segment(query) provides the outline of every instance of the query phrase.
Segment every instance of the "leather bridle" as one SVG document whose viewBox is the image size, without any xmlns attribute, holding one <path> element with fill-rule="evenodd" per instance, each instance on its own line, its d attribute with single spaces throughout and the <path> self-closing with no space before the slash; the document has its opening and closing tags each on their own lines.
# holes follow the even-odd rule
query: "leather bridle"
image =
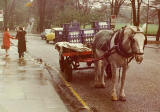
<svg viewBox="0 0 160 112">
<path fill-rule="evenodd" d="M 133 54 L 139 55 L 143 55 L 145 53 L 138 53 L 133 51 L 133 44 L 135 40 L 132 38 L 136 35 L 135 34 L 140 33 L 144 35 L 145 37 L 145 39 L 143 48 L 144 50 L 144 48 L 147 43 L 147 37 L 146 36 L 143 32 L 137 31 L 135 32 L 134 30 L 134 33 L 132 34 L 133 35 L 129 37 L 131 41 L 131 43 L 130 43 Z"/>
<path fill-rule="evenodd" d="M 115 40 L 116 50 L 118 54 L 122 56 L 127 58 L 131 57 L 135 55 L 142 55 L 145 53 L 138 53 L 133 51 L 133 42 L 134 44 L 133 40 L 134 41 L 133 37 L 136 35 L 134 34 L 141 33 L 145 36 L 145 40 L 144 45 L 148 44 L 147 43 L 147 39 L 143 32 L 137 31 L 136 32 L 131 29 L 133 31 L 132 35 L 128 38 L 131 40 L 130 43 L 132 51 L 132 52 L 129 53 L 124 50 L 122 43 L 124 35 L 124 32 L 125 28 L 122 29 L 117 31 L 117 32 Z"/>
</svg>

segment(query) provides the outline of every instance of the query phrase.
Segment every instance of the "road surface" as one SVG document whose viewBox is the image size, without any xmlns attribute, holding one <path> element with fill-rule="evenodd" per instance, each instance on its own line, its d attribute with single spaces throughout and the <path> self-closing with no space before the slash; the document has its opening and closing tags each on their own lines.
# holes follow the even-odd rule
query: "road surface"
<svg viewBox="0 0 160 112">
<path fill-rule="evenodd" d="M 73 88 L 88 106 L 95 112 L 160 112 L 160 85 L 159 87 L 160 79 L 160 50 L 159 45 L 148 45 L 148 47 L 145 47 L 144 59 L 142 63 L 143 64 L 138 64 L 134 61 L 132 61 L 129 65 L 130 67 L 127 73 L 126 81 L 125 90 L 127 100 L 128 101 L 124 102 L 119 101 L 115 102 L 111 100 L 111 82 L 110 80 L 106 80 L 106 88 L 104 89 L 98 89 L 94 88 L 93 83 L 94 85 L 94 71 L 93 69 L 83 70 L 74 71 L 73 74 L 73 81 L 70 83 L 72 88 Z M 33 57 L 37 59 L 42 60 L 49 66 L 53 68 L 55 68 L 51 71 L 55 81 L 59 81 L 57 84 L 62 85 L 62 89 L 66 90 L 59 80 L 58 75 L 61 74 L 58 61 L 59 61 L 59 56 L 52 43 L 48 44 L 38 36 L 34 35 L 29 35 L 31 36 L 27 36 L 27 53 Z M 68 103 L 68 105 L 77 105 L 76 103 L 72 104 Z M 66 91 L 65 94 L 69 94 Z"/>
</svg>

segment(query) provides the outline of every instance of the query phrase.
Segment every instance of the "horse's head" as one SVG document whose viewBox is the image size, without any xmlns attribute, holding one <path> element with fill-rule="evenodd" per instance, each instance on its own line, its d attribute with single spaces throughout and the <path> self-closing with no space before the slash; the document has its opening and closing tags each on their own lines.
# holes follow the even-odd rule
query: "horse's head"
<svg viewBox="0 0 160 112">
<path fill-rule="evenodd" d="M 130 46 L 130 51 L 134 56 L 137 62 L 140 63 L 141 63 L 143 59 L 144 49 L 145 44 L 147 44 L 147 38 L 146 38 L 144 33 L 145 29 L 145 24 L 142 28 L 134 26 L 130 26 L 126 27 L 126 30 L 124 32 L 124 36 L 126 40 L 127 43 L 129 43 L 128 46 Z"/>
<path fill-rule="evenodd" d="M 132 33 L 130 37 L 130 45 L 135 58 L 137 63 L 141 63 L 143 59 L 144 49 L 145 44 L 147 44 L 147 39 L 144 33 L 145 29 L 144 25 L 142 28 L 141 28 L 133 26 L 131 27 L 130 27 L 132 31 Z"/>
</svg>

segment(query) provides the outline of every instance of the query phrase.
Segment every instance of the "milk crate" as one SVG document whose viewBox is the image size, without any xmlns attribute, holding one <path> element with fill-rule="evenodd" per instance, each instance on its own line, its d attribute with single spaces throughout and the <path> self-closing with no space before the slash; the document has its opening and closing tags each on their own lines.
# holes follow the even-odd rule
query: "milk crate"
<svg viewBox="0 0 160 112">
<path fill-rule="evenodd" d="M 80 23 L 65 23 L 67 24 L 63 24 L 63 27 L 64 31 L 75 31 L 80 30 Z"/>
<path fill-rule="evenodd" d="M 96 33 L 94 29 L 83 29 L 82 31 L 81 29 L 82 42 L 84 44 L 88 44 L 92 43 L 93 37 L 95 36 L 95 32 Z"/>
<path fill-rule="evenodd" d="M 55 42 L 57 42 L 66 41 L 66 40 L 63 35 L 64 35 L 64 31 L 62 30 L 56 30 L 55 33 Z"/>
<path fill-rule="evenodd" d="M 110 26 L 110 22 L 108 21 L 102 21 L 100 22 L 93 22 L 92 24 L 92 28 L 95 29 L 96 33 L 97 32 L 101 30 L 110 30 L 111 29 Z"/>
<path fill-rule="evenodd" d="M 68 42 L 73 43 L 82 43 L 82 39 L 81 35 L 80 30 L 76 31 L 70 31 L 66 32 L 66 37 Z"/>
</svg>

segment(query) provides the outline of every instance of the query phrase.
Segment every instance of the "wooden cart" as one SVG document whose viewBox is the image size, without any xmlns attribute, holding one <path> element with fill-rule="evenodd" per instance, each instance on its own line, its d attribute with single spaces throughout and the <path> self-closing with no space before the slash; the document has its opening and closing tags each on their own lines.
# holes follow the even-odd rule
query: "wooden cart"
<svg viewBox="0 0 160 112">
<path fill-rule="evenodd" d="M 64 72 L 65 79 L 68 81 L 72 81 L 72 71 L 75 70 L 79 70 L 93 68 L 91 65 L 93 62 L 93 57 L 92 52 L 90 48 L 86 47 L 82 44 L 78 43 L 74 43 L 62 42 L 61 43 L 57 43 L 55 46 L 59 53 L 59 61 L 60 69 L 63 73 Z M 80 67 L 80 62 L 82 62 L 86 63 L 87 66 L 85 67 Z M 80 47 L 79 47 L 75 45 L 80 45 Z M 62 44 L 64 43 L 65 45 Z"/>
</svg>

